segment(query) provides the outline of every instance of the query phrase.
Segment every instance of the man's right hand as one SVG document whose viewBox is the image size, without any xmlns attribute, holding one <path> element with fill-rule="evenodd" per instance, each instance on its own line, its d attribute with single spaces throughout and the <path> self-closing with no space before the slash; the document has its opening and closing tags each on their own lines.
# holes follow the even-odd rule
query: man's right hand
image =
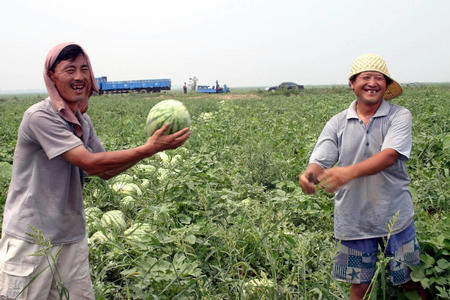
<svg viewBox="0 0 450 300">
<path fill-rule="evenodd" d="M 314 186 L 318 183 L 317 176 L 323 172 L 323 170 L 319 165 L 312 163 L 307 168 L 299 177 L 299 184 L 301 187 L 303 192 L 307 194 L 314 194 L 316 191 L 316 186 Z"/>
<path fill-rule="evenodd" d="M 188 127 L 181 130 L 170 135 L 163 135 L 169 128 L 171 124 L 167 123 L 159 129 L 151 136 L 148 139 L 144 146 L 148 147 L 149 154 L 152 155 L 158 152 L 171 149 L 175 149 L 179 147 L 184 144 L 184 142 L 188 139 L 191 134 Z"/>
<path fill-rule="evenodd" d="M 310 179 L 312 174 L 311 173 L 303 172 L 299 177 L 299 183 L 301 187 L 303 192 L 307 194 L 314 194 L 316 191 L 315 184 Z"/>
</svg>

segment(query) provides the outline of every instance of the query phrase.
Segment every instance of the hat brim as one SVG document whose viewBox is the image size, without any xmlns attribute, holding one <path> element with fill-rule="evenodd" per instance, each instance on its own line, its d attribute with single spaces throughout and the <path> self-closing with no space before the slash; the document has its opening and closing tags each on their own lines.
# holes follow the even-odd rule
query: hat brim
<svg viewBox="0 0 450 300">
<path fill-rule="evenodd" d="M 390 100 L 401 95 L 402 93 L 402 87 L 395 81 L 391 78 L 392 81 L 388 86 L 384 94 L 384 97 L 382 97 L 386 100 Z"/>
</svg>

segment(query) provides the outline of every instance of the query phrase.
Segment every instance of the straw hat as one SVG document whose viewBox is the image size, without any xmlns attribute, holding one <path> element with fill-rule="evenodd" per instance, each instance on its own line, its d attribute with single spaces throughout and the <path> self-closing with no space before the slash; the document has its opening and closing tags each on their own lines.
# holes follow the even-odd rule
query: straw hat
<svg viewBox="0 0 450 300">
<path fill-rule="evenodd" d="M 384 100 L 389 100 L 401 95 L 402 93 L 402 89 L 400 85 L 391 77 L 387 68 L 386 63 L 382 57 L 378 55 L 374 54 L 365 54 L 356 58 L 353 64 L 350 72 L 349 79 L 353 76 L 362 72 L 367 71 L 374 71 L 379 72 L 383 74 L 393 81 L 388 85 L 384 95 Z"/>
</svg>

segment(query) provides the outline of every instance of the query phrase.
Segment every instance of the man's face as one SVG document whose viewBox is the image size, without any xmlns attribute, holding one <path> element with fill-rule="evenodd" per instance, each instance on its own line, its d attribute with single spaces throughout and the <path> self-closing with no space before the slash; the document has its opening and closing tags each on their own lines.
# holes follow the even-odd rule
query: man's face
<svg viewBox="0 0 450 300">
<path fill-rule="evenodd" d="M 81 54 L 73 61 L 67 60 L 63 60 L 57 64 L 53 72 L 49 71 L 50 78 L 54 81 L 57 89 L 62 98 L 68 102 L 68 104 L 75 104 L 89 97 L 91 92 L 91 75 L 85 56 Z"/>
<path fill-rule="evenodd" d="M 351 87 L 359 100 L 368 104 L 376 104 L 380 102 L 383 98 L 385 92 L 387 88 L 386 80 L 383 74 L 375 71 L 367 71 L 359 74 L 357 76 L 353 82 L 350 82 Z"/>
</svg>

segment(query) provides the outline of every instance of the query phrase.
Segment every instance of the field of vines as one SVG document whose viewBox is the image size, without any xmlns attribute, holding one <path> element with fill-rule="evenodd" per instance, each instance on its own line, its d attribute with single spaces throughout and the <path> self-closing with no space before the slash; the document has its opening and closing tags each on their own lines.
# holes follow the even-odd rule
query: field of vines
<svg viewBox="0 0 450 300">
<path fill-rule="evenodd" d="M 333 236 L 333 195 L 320 191 L 314 195 L 303 194 L 298 184 L 298 175 L 306 168 L 311 151 L 326 121 L 335 114 L 348 107 L 354 97 L 349 89 L 341 87 L 328 88 L 308 88 L 301 92 L 281 91 L 269 94 L 260 90 L 246 90 L 219 95 L 205 95 L 192 92 L 188 93 L 109 95 L 91 97 L 89 113 L 99 137 L 107 150 L 118 150 L 141 145 L 146 139 L 144 127 L 147 114 L 152 106 L 163 99 L 178 99 L 186 105 L 192 116 L 192 135 L 183 146 L 175 150 L 162 152 L 144 160 L 115 178 L 105 181 L 97 177 L 87 177 L 84 192 L 87 227 L 89 237 L 91 274 L 97 299 L 348 299 L 349 285 L 335 281 L 330 275 L 336 246 Z M 422 265 L 413 271 L 413 279 L 422 283 L 431 299 L 450 299 L 450 130 L 450 87 L 443 86 L 404 87 L 404 94 L 392 102 L 407 107 L 413 114 L 413 148 L 411 158 L 407 163 L 416 214 L 415 222 L 422 253 Z M 2 215 L 8 187 L 17 132 L 23 113 L 28 106 L 42 99 L 45 95 L 0 95 L 0 211 Z M 387 258 L 380 253 L 372 299 L 419 299 L 413 293 L 403 294 L 387 280 Z"/>
</svg>

